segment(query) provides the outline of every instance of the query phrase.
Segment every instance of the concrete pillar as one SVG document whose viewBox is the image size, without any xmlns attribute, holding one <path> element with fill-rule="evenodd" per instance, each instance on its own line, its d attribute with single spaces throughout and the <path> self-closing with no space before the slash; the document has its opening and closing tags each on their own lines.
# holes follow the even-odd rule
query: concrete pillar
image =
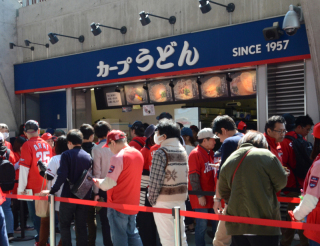
<svg viewBox="0 0 320 246">
<path fill-rule="evenodd" d="M 72 128 L 73 130 L 73 122 L 72 118 L 73 114 L 72 109 L 72 88 L 67 88 L 66 91 L 66 105 L 67 121 L 67 131 L 71 130 Z"/>
<path fill-rule="evenodd" d="M 310 49 L 314 77 L 316 93 L 317 93 L 317 100 L 319 106 L 320 104 L 320 63 L 319 65 L 320 57 L 320 24 L 319 26 L 320 20 L 320 0 L 302 0 L 302 6 L 307 32 Z M 320 107 L 318 107 L 318 110 L 320 114 Z"/>
</svg>

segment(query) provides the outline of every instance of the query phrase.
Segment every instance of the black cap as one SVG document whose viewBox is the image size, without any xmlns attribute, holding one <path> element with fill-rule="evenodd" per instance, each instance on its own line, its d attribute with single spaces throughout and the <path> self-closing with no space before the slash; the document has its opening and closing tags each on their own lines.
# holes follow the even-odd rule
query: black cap
<svg viewBox="0 0 320 246">
<path fill-rule="evenodd" d="M 295 128 L 295 117 L 291 114 L 287 113 L 282 115 L 284 118 L 286 122 L 286 130 L 289 131 L 293 131 Z"/>
<path fill-rule="evenodd" d="M 25 132 L 32 133 L 32 132 L 36 132 L 39 128 L 39 123 L 37 121 L 33 120 L 30 120 L 26 122 L 25 125 Z"/>
<path fill-rule="evenodd" d="M 135 129 L 144 128 L 144 124 L 140 121 L 135 121 L 131 126 L 129 123 L 128 127 L 132 129 Z"/>
<path fill-rule="evenodd" d="M 172 119 L 172 115 L 166 112 L 161 113 L 159 116 L 156 117 L 157 120 L 160 120 L 164 118 L 168 119 Z"/>
<path fill-rule="evenodd" d="M 147 138 L 151 137 L 153 133 L 154 133 L 156 128 L 155 125 L 151 124 L 152 125 L 149 125 L 146 129 L 144 133 L 145 137 Z"/>
</svg>

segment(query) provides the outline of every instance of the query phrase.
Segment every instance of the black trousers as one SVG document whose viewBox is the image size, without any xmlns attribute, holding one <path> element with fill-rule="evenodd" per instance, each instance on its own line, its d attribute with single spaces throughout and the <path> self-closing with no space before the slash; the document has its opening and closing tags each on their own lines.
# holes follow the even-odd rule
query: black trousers
<svg viewBox="0 0 320 246">
<path fill-rule="evenodd" d="M 237 236 L 232 236 L 232 245 L 235 246 L 278 246 L 279 240 L 279 236 L 262 236 L 256 235 L 258 236 L 253 236 L 235 235 Z"/>
<path fill-rule="evenodd" d="M 14 218 L 14 229 L 17 229 L 19 226 L 19 222 L 21 221 L 20 214 L 20 209 L 21 203 L 23 204 L 24 212 L 24 228 L 27 224 L 28 214 L 28 209 L 27 202 L 25 201 L 21 201 L 16 199 L 12 199 L 12 205 L 13 203 L 12 210 Z M 20 225 L 21 227 L 23 226 L 21 225 Z"/>
<path fill-rule="evenodd" d="M 107 215 L 107 209 L 109 208 L 103 207 L 102 207 L 98 213 L 99 213 L 101 225 L 103 240 L 103 242 L 104 246 L 112 246 L 113 244 L 111 238 L 110 230 L 110 226 L 109 221 Z M 105 198 L 104 199 L 106 203 L 107 201 L 107 195 L 106 191 L 101 191 L 103 190 L 99 189 L 99 197 Z"/>
<path fill-rule="evenodd" d="M 60 219 L 60 225 L 61 237 L 62 245 L 65 246 L 72 246 L 71 237 L 70 227 L 74 215 L 75 221 L 76 234 L 77 238 L 76 240 L 77 242 L 77 246 L 87 246 L 88 243 L 87 228 L 86 224 L 87 220 L 87 213 L 88 207 L 83 205 L 71 204 L 61 202 L 60 207 L 59 213 Z"/>
</svg>

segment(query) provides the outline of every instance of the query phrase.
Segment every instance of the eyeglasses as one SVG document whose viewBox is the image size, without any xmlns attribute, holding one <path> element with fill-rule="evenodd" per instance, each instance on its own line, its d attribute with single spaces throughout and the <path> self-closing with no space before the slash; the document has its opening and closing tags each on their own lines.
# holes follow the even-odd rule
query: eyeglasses
<svg viewBox="0 0 320 246">
<path fill-rule="evenodd" d="M 285 130 L 272 130 L 272 131 L 276 132 L 281 135 L 285 134 L 288 132 Z"/>
</svg>

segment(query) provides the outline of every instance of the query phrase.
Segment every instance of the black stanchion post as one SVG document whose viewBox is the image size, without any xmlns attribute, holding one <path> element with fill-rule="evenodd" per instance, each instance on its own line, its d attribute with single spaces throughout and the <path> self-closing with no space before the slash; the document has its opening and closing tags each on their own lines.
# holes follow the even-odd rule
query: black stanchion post
<svg viewBox="0 0 320 246">
<path fill-rule="evenodd" d="M 34 236 L 25 236 L 25 223 L 26 225 L 24 217 L 25 216 L 24 211 L 24 206 L 23 201 L 20 201 L 20 223 L 21 233 L 21 237 L 16 237 L 18 238 L 13 239 L 13 241 L 28 241 L 34 239 Z"/>
</svg>

